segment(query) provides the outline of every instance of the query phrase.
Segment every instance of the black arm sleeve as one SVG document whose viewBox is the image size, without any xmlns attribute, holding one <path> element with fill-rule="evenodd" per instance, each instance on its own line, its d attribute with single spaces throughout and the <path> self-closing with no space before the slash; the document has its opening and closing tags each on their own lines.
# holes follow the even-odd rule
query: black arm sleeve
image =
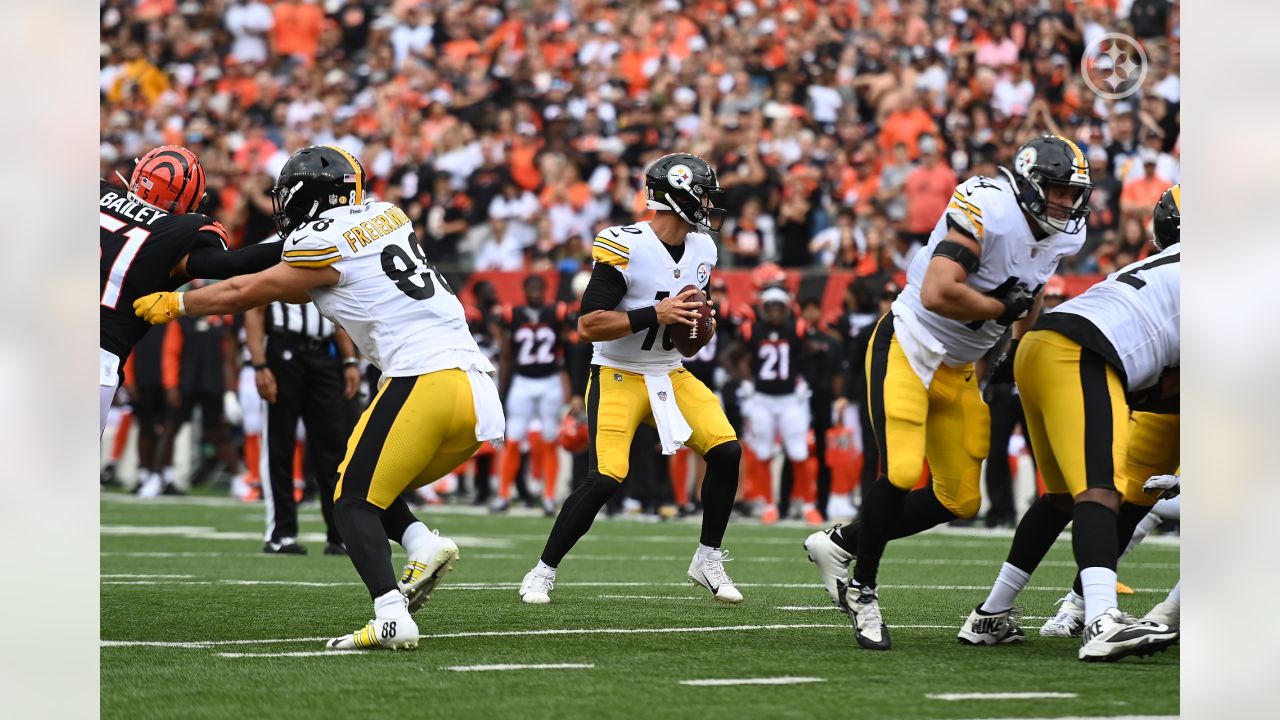
<svg viewBox="0 0 1280 720">
<path fill-rule="evenodd" d="M 628 288 L 625 279 L 619 270 L 603 262 L 596 262 L 591 277 L 580 304 L 580 313 L 584 315 L 599 310 L 615 310 L 626 294 Z"/>
<path fill-rule="evenodd" d="M 272 242 L 265 242 L 232 251 L 226 251 L 219 247 L 204 246 L 193 249 L 188 255 L 187 274 L 194 278 L 221 279 L 262 271 L 278 263 L 281 257 L 281 244 Z"/>
</svg>

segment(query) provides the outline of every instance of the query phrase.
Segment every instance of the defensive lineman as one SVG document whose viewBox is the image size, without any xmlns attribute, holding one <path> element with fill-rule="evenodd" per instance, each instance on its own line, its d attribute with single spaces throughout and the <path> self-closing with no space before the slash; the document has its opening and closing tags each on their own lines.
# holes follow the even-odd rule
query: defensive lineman
<svg viewBox="0 0 1280 720">
<path fill-rule="evenodd" d="M 891 646 L 889 631 L 882 618 L 876 591 L 878 568 L 886 543 L 954 519 L 972 517 L 980 506 L 979 468 L 988 451 L 990 420 L 972 364 L 990 349 L 1011 323 L 1015 338 L 1027 330 L 1039 303 L 1038 293 L 1063 258 L 1076 254 L 1082 245 L 1092 185 L 1083 152 L 1069 139 L 1048 135 L 1028 141 L 1016 154 L 1013 171 L 1000 167 L 1007 183 L 977 175 L 959 185 L 933 231 L 927 248 L 917 254 L 908 269 L 908 285 L 875 328 L 866 358 L 869 411 L 880 454 L 879 478 L 865 495 L 860 524 L 814 533 L 804 543 L 809 556 L 817 565 L 832 600 L 850 616 L 857 642 L 864 648 L 886 650 Z M 921 479 L 926 458 L 933 477 L 933 486 L 910 492 Z M 857 564 L 850 585 L 847 566 L 856 558 Z M 996 363 L 993 374 L 1009 363 Z"/>
<path fill-rule="evenodd" d="M 660 157 L 645 170 L 648 207 L 658 212 L 652 221 L 604 229 L 593 242 L 594 273 L 582 297 L 578 327 L 581 339 L 595 343 L 586 400 L 589 436 L 587 479 L 565 500 L 537 565 L 525 577 L 518 592 L 523 603 L 548 604 L 559 564 L 628 475 L 630 445 L 639 422 L 655 424 L 665 454 L 673 454 L 683 443 L 705 458 L 707 466 L 702 494 L 704 513 L 700 542 L 687 572 L 690 580 L 708 589 L 716 601 L 738 604 L 743 598 L 723 569 L 727 554 L 720 548 L 736 492 L 741 452 L 737 438 L 715 394 L 684 368 L 670 334 L 673 326 L 694 325 L 693 316 L 701 301 L 694 290 L 679 292 L 690 283 L 705 291 L 718 255 L 713 239 L 699 229 L 718 230 L 725 212 L 713 205 L 721 191 L 714 170 L 702 159 L 683 152 Z"/>
<path fill-rule="evenodd" d="M 328 649 L 415 649 L 420 635 L 412 616 L 459 555 L 456 544 L 433 533 L 411 513 L 400 493 L 433 482 L 466 460 L 487 440 L 501 440 L 505 421 L 493 378 L 494 369 L 468 332 L 464 311 L 445 280 L 427 260 L 405 213 L 390 203 L 365 200 L 363 166 L 345 150 L 331 146 L 315 146 L 298 151 L 285 164 L 273 193 L 277 228 L 284 239 L 283 262 L 260 273 L 187 293 L 155 293 L 134 303 L 136 314 L 155 324 L 181 316 L 239 312 L 274 301 L 314 302 L 326 317 L 346 329 L 362 353 L 383 372 L 383 385 L 354 428 L 339 470 L 334 513 L 351 559 L 374 600 L 375 618 L 355 632 L 329 641 Z M 387 539 L 400 541 L 410 557 L 397 587 Z"/>
</svg>

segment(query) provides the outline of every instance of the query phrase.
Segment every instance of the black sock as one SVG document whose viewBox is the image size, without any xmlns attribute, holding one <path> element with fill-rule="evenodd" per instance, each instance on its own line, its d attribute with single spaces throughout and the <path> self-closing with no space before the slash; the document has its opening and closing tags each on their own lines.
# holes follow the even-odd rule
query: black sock
<svg viewBox="0 0 1280 720">
<path fill-rule="evenodd" d="M 334 502 L 333 496 L 335 491 L 336 475 L 327 483 L 320 482 L 318 490 L 323 519 L 326 526 L 327 543 L 339 544 L 343 542 L 340 532 L 335 521 L 333 512 Z"/>
<path fill-rule="evenodd" d="M 830 535 L 832 541 L 847 552 L 856 555 L 858 551 L 858 546 L 861 523 L 861 519 L 855 519 L 849 525 L 836 528 Z"/>
<path fill-rule="evenodd" d="M 341 498 L 335 503 L 334 512 L 335 521 L 345 541 L 349 557 L 373 598 L 377 598 L 397 588 L 388 538 L 381 521 L 382 510 L 364 500 Z"/>
<path fill-rule="evenodd" d="M 1141 521 L 1151 510 L 1151 506 L 1142 506 L 1129 503 L 1123 503 L 1117 518 L 1117 562 L 1119 557 L 1119 551 L 1126 547 L 1131 540 L 1138 525 Z M 1073 585 L 1073 590 L 1083 598 L 1082 583 L 1078 572 Z"/>
<path fill-rule="evenodd" d="M 731 515 L 738 485 L 741 459 L 741 449 L 737 440 L 720 444 L 707 452 L 704 459 L 707 465 L 702 489 L 703 519 L 700 540 L 701 544 L 715 548 L 720 547 Z"/>
<path fill-rule="evenodd" d="M 1029 508 L 1019 522 L 1015 531 L 1014 538 L 1006 562 L 1029 574 L 1033 573 L 1072 518 L 1071 514 L 1064 512 L 1056 506 L 1048 495 L 1041 495 Z"/>
<path fill-rule="evenodd" d="M 899 521 L 908 492 L 896 487 L 885 477 L 880 477 L 867 492 L 861 515 L 862 522 L 859 534 L 858 558 L 853 581 L 860 586 L 875 586 L 880 560 L 893 528 Z"/>
<path fill-rule="evenodd" d="M 384 530 L 390 540 L 401 543 L 406 529 L 417 520 L 403 497 L 398 497 L 382 514 L 381 522 Z"/>
<path fill-rule="evenodd" d="M 599 511 L 617 491 L 621 483 L 597 472 L 590 472 L 584 482 L 576 488 L 564 502 L 554 524 L 541 556 L 541 561 L 552 568 L 556 567 L 573 546 L 590 528 Z"/>
<path fill-rule="evenodd" d="M 1076 502 L 1073 514 L 1073 549 L 1078 568 L 1102 567 L 1114 570 L 1117 565 L 1118 554 L 1117 525 L 1117 513 L 1096 501 Z"/>
<path fill-rule="evenodd" d="M 911 491 L 907 494 L 899 520 L 891 530 L 890 539 L 896 539 L 913 535 L 943 523 L 957 519 L 956 515 L 949 510 L 936 498 L 932 485 Z"/>
</svg>

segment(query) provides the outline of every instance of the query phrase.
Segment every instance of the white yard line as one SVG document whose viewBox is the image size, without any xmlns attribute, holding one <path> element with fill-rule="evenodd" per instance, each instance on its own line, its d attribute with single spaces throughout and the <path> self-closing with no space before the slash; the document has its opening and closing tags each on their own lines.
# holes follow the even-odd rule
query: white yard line
<svg viewBox="0 0 1280 720">
<path fill-rule="evenodd" d="M 155 580 L 108 580 L 101 581 L 101 585 L 150 585 L 161 584 L 177 586 L 218 584 L 236 586 L 249 586 L 260 585 L 321 588 L 358 586 L 363 584 L 357 581 L 299 581 L 260 579 L 224 579 L 212 581 L 178 580 L 170 582 Z M 664 587 L 686 588 L 690 585 L 686 582 L 658 583 L 648 582 L 582 581 L 557 583 L 557 587 L 652 588 Z M 879 589 L 925 591 L 990 591 L 990 585 L 881 584 Z M 520 583 L 514 582 L 496 583 L 455 583 L 441 586 L 436 590 L 461 591 L 494 591 L 518 589 Z M 736 583 L 737 587 L 750 588 L 815 589 L 823 587 L 820 583 Z M 1039 592 L 1062 593 L 1063 587 L 1027 587 L 1023 592 Z M 1154 588 L 1140 587 L 1133 590 L 1139 593 L 1167 593 L 1171 588 Z"/>
<path fill-rule="evenodd" d="M 950 693 L 926 694 L 925 698 L 947 701 L 976 700 L 1017 700 L 1040 699 L 1070 699 L 1078 697 L 1078 693 L 1048 692 L 995 692 L 991 693 L 974 692 L 970 693 Z"/>
<path fill-rule="evenodd" d="M 571 663 L 553 663 L 549 664 L 504 664 L 457 666 L 447 666 L 440 669 L 457 672 L 509 671 L 518 670 L 540 669 L 593 669 L 595 664 Z"/>
<path fill-rule="evenodd" d="M 106 579 L 139 578 L 164 579 L 189 579 L 195 576 L 188 574 L 132 574 L 118 573 L 116 574 L 103 574 L 99 577 Z"/>
<path fill-rule="evenodd" d="M 602 599 L 648 600 L 694 601 L 702 602 L 706 599 L 701 596 L 697 597 L 675 596 L 628 595 L 601 594 L 596 597 Z"/>
<path fill-rule="evenodd" d="M 322 657 L 365 654 L 365 651 L 355 650 L 322 650 L 318 651 L 305 651 L 262 653 L 250 653 L 230 652 L 216 653 L 219 657 L 230 658 L 268 658 L 291 657 Z"/>
<path fill-rule="evenodd" d="M 783 685 L 825 682 L 825 678 L 809 677 L 772 677 L 766 678 L 718 679 L 700 679 L 679 681 L 680 685 L 695 686 L 727 686 L 750 685 Z"/>
</svg>

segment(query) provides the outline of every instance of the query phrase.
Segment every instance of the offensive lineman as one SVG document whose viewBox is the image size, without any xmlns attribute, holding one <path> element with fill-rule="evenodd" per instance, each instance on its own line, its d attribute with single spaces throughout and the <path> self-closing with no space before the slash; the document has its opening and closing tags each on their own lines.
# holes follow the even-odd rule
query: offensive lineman
<svg viewBox="0 0 1280 720">
<path fill-rule="evenodd" d="M 120 371 L 133 348 L 151 327 L 132 313 L 133 300 L 156 291 L 174 289 L 195 278 L 219 279 L 262 270 L 279 261 L 278 250 L 257 245 L 228 253 L 227 235 L 220 223 L 196 211 L 205 197 L 205 173 L 196 156 L 184 147 L 161 145 L 137 160 L 126 190 L 100 179 L 100 435 L 105 428 L 108 411 L 120 381 Z"/>
<path fill-rule="evenodd" d="M 988 598 L 971 613 L 957 636 L 964 644 L 989 645 L 1023 641 L 1023 632 L 1009 616 L 1017 597 L 1066 524 L 1073 523 L 1072 543 L 1083 591 L 1085 622 L 1078 658 L 1085 661 L 1113 661 L 1131 655 L 1148 655 L 1167 647 L 1177 640 L 1177 632 L 1165 624 L 1146 618 L 1136 622 L 1119 611 L 1115 583 L 1120 541 L 1131 537 L 1136 520 L 1125 529 L 1118 521 L 1130 427 L 1131 402 L 1159 411 L 1176 388 L 1180 356 L 1180 235 L 1159 231 L 1154 241 L 1160 252 L 1115 272 L 1083 294 L 1046 313 L 1018 347 L 1014 367 L 1033 451 L 1044 477 L 1046 493 L 1033 503 L 1019 523 L 1011 549 Z M 1180 185 L 1166 191 L 1156 209 L 1157 218 L 1166 202 L 1180 207 Z M 1124 494 L 1137 498 L 1143 494 L 1142 478 Z"/>
<path fill-rule="evenodd" d="M 683 367 L 670 332 L 673 326 L 694 325 L 695 310 L 702 304 L 695 290 L 679 291 L 691 283 L 705 292 L 718 257 L 714 240 L 700 229 L 718 230 L 726 212 L 713 204 L 721 190 L 714 170 L 702 159 L 683 152 L 657 158 L 645 171 L 648 207 L 657 211 L 654 220 L 603 229 L 593 243 L 593 275 L 582 297 L 578 327 L 581 339 L 595 343 L 586 400 L 589 437 L 587 478 L 564 502 L 537 565 L 524 578 L 518 594 L 524 603 L 548 604 L 560 561 L 583 535 L 628 474 L 630 449 L 636 428 L 642 421 L 655 425 L 667 456 L 685 444 L 706 459 L 707 467 L 702 493 L 704 513 L 700 542 L 688 570 L 689 580 L 708 589 L 716 601 L 739 604 L 743 598 L 723 569 L 727 554 L 720 548 L 736 495 L 741 449 L 717 396 Z"/>
<path fill-rule="evenodd" d="M 133 304 L 138 315 L 151 323 L 164 323 L 179 316 L 236 313 L 274 301 L 313 302 L 327 318 L 346 329 L 362 353 L 382 371 L 384 379 L 377 395 L 354 428 L 338 473 L 334 513 L 352 561 L 374 600 L 375 618 L 359 630 L 327 642 L 328 649 L 414 649 L 421 637 L 412 616 L 459 556 L 456 544 L 433 533 L 412 514 L 400 493 L 435 481 L 472 456 L 485 440 L 501 440 L 505 423 L 489 360 L 482 354 L 468 330 L 463 308 L 441 274 L 427 261 L 407 215 L 393 204 L 364 199 L 365 170 L 353 156 L 336 146 L 313 146 L 296 152 L 285 164 L 272 194 L 278 231 L 284 240 L 283 262 L 262 272 L 187 293 L 162 292 L 141 298 Z M 404 546 L 409 558 L 398 586 L 391 562 L 389 537 Z"/>
<path fill-rule="evenodd" d="M 980 467 L 989 450 L 990 417 L 980 393 L 973 365 L 1012 324 L 1015 338 L 1025 333 L 1038 310 L 1040 290 L 1063 258 L 1076 254 L 1082 246 L 1092 184 L 1084 154 L 1071 140 L 1046 134 L 1023 145 L 1016 154 L 1013 171 L 999 168 L 1007 183 L 976 175 L 957 187 L 926 248 L 915 256 L 908 270 L 907 286 L 875 328 L 866 357 L 869 414 L 879 449 L 879 478 L 865 494 L 860 524 L 813 533 L 804 544 L 811 560 L 815 562 L 832 600 L 849 615 L 860 647 L 887 651 L 892 646 L 876 593 L 878 566 L 887 542 L 959 518 L 971 518 L 980 507 Z M 932 486 L 910 491 L 921 480 L 926 458 L 933 477 Z M 856 558 L 857 563 L 850 583 L 847 568 Z"/>
</svg>

